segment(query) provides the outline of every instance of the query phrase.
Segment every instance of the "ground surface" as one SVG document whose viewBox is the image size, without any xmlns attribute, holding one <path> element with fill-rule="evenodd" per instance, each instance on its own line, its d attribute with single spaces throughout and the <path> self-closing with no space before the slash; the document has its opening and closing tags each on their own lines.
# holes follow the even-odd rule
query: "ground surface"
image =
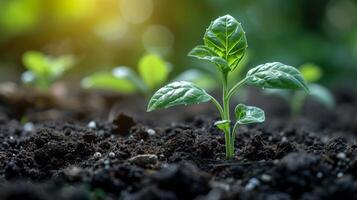
<svg viewBox="0 0 357 200">
<path fill-rule="evenodd" d="M 211 200 L 222 199 L 302 199 L 306 200 L 319 199 L 357 199 L 357 146 L 355 142 L 357 134 L 357 95 L 349 91 L 336 90 L 337 106 L 334 110 L 329 110 L 312 101 L 307 102 L 301 117 L 290 119 L 288 108 L 284 102 L 274 98 L 257 95 L 253 90 L 248 100 L 249 104 L 260 106 L 266 110 L 268 120 L 264 124 L 241 127 L 237 135 L 236 158 L 228 163 L 224 158 L 224 137 L 212 125 L 217 118 L 216 112 L 208 105 L 183 108 L 143 115 L 144 101 L 136 99 L 119 100 L 114 110 L 98 112 L 52 110 L 56 114 L 46 119 L 47 110 L 34 109 L 29 102 L 30 111 L 19 112 L 26 116 L 26 120 L 18 115 L 18 104 L 9 104 L 8 100 L 0 99 L 0 199 L 172 199 L 207 199 Z M 110 112 L 109 121 L 105 116 Z"/>
</svg>

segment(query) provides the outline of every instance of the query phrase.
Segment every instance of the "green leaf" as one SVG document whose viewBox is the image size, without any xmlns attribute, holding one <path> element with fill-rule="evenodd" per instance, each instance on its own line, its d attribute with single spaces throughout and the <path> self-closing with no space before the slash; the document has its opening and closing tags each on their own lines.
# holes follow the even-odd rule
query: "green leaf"
<svg viewBox="0 0 357 200">
<path fill-rule="evenodd" d="M 64 55 L 66 56 L 61 56 L 57 58 L 48 58 L 49 60 L 49 67 L 50 67 L 49 71 L 51 71 L 51 76 L 54 78 L 56 78 L 62 75 L 63 75 L 63 73 L 73 67 L 75 60 L 74 56 L 68 55 Z"/>
<path fill-rule="evenodd" d="M 148 54 L 141 58 L 139 62 L 139 66 L 138 67 L 139 73 L 145 83 L 150 89 L 154 89 L 166 82 L 169 74 L 169 68 L 165 62 L 165 61 L 161 59 L 162 58 L 155 54 Z"/>
<path fill-rule="evenodd" d="M 221 120 L 214 123 L 214 125 L 219 129 L 225 132 L 225 131 L 229 130 L 231 121 L 229 120 Z"/>
<path fill-rule="evenodd" d="M 134 83 L 129 80 L 125 78 L 121 78 L 115 77 L 112 73 L 108 72 L 100 72 L 95 74 L 94 74 L 83 79 L 81 83 L 82 87 L 86 89 L 98 89 L 116 91 L 125 94 L 131 94 L 136 92 L 137 88 Z"/>
<path fill-rule="evenodd" d="M 320 67 L 314 64 L 310 63 L 307 63 L 303 65 L 299 69 L 306 82 L 310 83 L 318 81 L 321 77 L 322 75 L 322 71 Z"/>
<path fill-rule="evenodd" d="M 329 90 L 321 85 L 315 84 L 309 84 L 309 88 L 310 92 L 309 95 L 313 98 L 326 106 L 326 107 L 331 109 L 334 108 L 335 104 L 335 100 L 333 96 Z"/>
<path fill-rule="evenodd" d="M 218 69 L 222 71 L 229 71 L 230 69 L 227 62 L 222 58 L 214 51 L 207 47 L 203 45 L 198 45 L 190 51 L 188 55 L 199 59 L 208 61 L 217 65 Z"/>
<path fill-rule="evenodd" d="M 120 66 L 113 69 L 112 72 L 113 76 L 117 78 L 118 79 L 130 81 L 133 84 L 144 94 L 145 94 L 148 92 L 148 88 L 147 87 L 143 82 L 137 75 L 135 72 L 128 67 L 124 66 Z"/>
<path fill-rule="evenodd" d="M 50 75 L 49 66 L 50 65 L 49 60 L 45 55 L 40 52 L 34 51 L 27 51 L 23 56 L 23 63 L 26 68 L 32 72 L 35 76 L 40 77 L 46 76 Z"/>
<path fill-rule="evenodd" d="M 263 110 L 257 107 L 251 106 L 247 106 L 243 104 L 240 104 L 236 106 L 235 110 L 235 114 L 237 122 L 237 123 L 241 124 L 260 123 L 265 121 L 265 114 Z"/>
<path fill-rule="evenodd" d="M 164 108 L 168 108 L 174 106 L 180 105 L 184 105 L 197 104 L 210 101 L 211 97 L 206 91 L 200 88 L 192 83 L 184 81 L 177 81 L 179 82 L 174 82 L 167 85 L 158 90 L 152 97 L 148 105 L 147 111 L 149 112 L 157 109 Z"/>
<path fill-rule="evenodd" d="M 244 31 L 240 23 L 230 15 L 227 15 L 220 17 L 213 21 L 208 28 L 204 36 L 204 44 L 218 54 L 219 56 L 227 61 L 231 72 L 235 69 L 239 62 L 243 57 L 247 47 L 247 42 Z"/>
<path fill-rule="evenodd" d="M 246 78 L 246 82 L 247 84 L 263 88 L 287 89 L 291 89 L 298 90 L 302 89 L 308 92 L 308 87 L 303 78 L 301 74 L 296 68 L 277 62 L 271 62 L 273 63 L 268 63 L 260 65 L 248 71 Z"/>
</svg>

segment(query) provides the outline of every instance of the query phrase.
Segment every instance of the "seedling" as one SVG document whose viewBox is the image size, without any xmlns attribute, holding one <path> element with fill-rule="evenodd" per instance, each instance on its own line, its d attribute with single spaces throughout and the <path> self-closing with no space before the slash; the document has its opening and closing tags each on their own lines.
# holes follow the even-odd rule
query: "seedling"
<svg viewBox="0 0 357 200">
<path fill-rule="evenodd" d="M 69 55 L 57 57 L 57 58 L 44 55 L 43 53 L 34 51 L 28 51 L 23 56 L 23 63 L 27 70 L 22 75 L 22 81 L 27 84 L 33 84 L 39 89 L 43 91 L 47 91 L 52 84 L 59 78 L 68 70 L 73 66 L 74 62 L 74 57 Z"/>
<path fill-rule="evenodd" d="M 253 123 L 259 123 L 265 121 L 265 115 L 263 110 L 257 107 L 238 104 L 235 109 L 235 117 L 236 121 L 233 125 L 230 112 L 230 100 L 244 84 L 263 88 L 274 88 L 298 90 L 304 90 L 308 93 L 308 88 L 300 72 L 293 67 L 277 62 L 273 62 L 260 65 L 249 70 L 244 78 L 237 83 L 233 87 L 229 87 L 228 75 L 235 70 L 246 52 L 247 44 L 245 33 L 240 23 L 228 14 L 213 21 L 207 29 L 203 39 L 205 44 L 197 46 L 187 55 L 215 64 L 222 77 L 222 82 L 223 94 L 221 103 L 203 89 L 190 82 L 182 81 L 173 82 L 159 89 L 152 97 L 148 104 L 147 112 L 162 108 L 168 108 L 173 106 L 195 104 L 211 101 L 216 107 L 220 114 L 221 120 L 216 122 L 215 125 L 224 132 L 225 140 L 226 158 L 231 159 L 234 157 L 236 132 L 241 125 Z"/>
<path fill-rule="evenodd" d="M 129 67 L 122 66 L 114 68 L 111 72 L 99 72 L 87 77 L 83 79 L 82 84 L 83 87 L 89 89 L 102 89 L 116 91 L 120 93 L 127 94 L 140 93 L 145 96 L 151 95 L 153 91 L 166 82 L 169 74 L 170 70 L 169 64 L 164 61 L 161 57 L 155 54 L 147 54 L 140 59 L 138 66 L 138 70 L 140 77 Z"/>
<path fill-rule="evenodd" d="M 314 64 L 310 63 L 306 63 L 299 68 L 304 78 L 308 84 L 310 92 L 309 94 L 297 91 L 286 91 L 273 89 L 269 90 L 266 90 L 266 93 L 280 97 L 288 102 L 289 102 L 291 110 L 291 117 L 295 117 L 299 115 L 307 98 L 312 98 L 314 99 L 328 108 L 331 109 L 335 106 L 335 101 L 333 96 L 328 89 L 321 85 L 316 83 L 322 76 L 322 71 L 320 67 Z"/>
</svg>

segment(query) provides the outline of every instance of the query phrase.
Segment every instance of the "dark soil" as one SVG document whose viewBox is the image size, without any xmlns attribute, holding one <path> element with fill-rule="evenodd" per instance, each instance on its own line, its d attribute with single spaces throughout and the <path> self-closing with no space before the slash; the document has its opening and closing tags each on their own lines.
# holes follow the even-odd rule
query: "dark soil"
<svg viewBox="0 0 357 200">
<path fill-rule="evenodd" d="M 85 105 L 89 100 L 83 102 L 80 109 L 71 108 L 70 113 L 62 108 L 53 110 L 60 113 L 57 119 L 35 118 L 44 112 L 48 112 L 48 108 L 36 109 L 35 105 L 28 102 L 32 109 L 22 110 L 22 114 L 26 113 L 27 122 L 16 113 L 16 104 L 9 104 L 8 100 L 0 99 L 0 199 L 153 199 L 195 199 L 199 200 L 238 199 L 264 199 L 275 200 L 302 199 L 306 200 L 321 199 L 357 199 L 357 146 L 355 142 L 357 134 L 357 94 L 350 91 L 336 90 L 337 106 L 334 110 L 329 110 L 311 100 L 307 103 L 301 117 L 290 119 L 287 103 L 272 97 L 266 97 L 251 90 L 251 96 L 248 100 L 249 104 L 259 106 L 266 110 L 267 120 L 264 124 L 241 127 L 237 135 L 235 160 L 225 161 L 223 135 L 212 125 L 218 116 L 215 110 L 208 104 L 156 112 L 148 114 L 144 113 L 145 101 L 139 98 L 121 99 L 115 106 L 112 99 L 99 111 Z"/>
</svg>

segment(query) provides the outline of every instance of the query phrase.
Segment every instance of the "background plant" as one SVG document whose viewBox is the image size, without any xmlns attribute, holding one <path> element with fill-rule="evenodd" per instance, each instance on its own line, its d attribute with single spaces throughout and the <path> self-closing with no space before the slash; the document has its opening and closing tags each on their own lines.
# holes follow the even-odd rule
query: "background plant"
<svg viewBox="0 0 357 200">
<path fill-rule="evenodd" d="M 277 96 L 283 99 L 289 103 L 291 110 L 291 117 L 295 117 L 301 113 L 304 104 L 307 98 L 312 98 L 323 105 L 329 109 L 333 109 L 335 105 L 335 100 L 333 96 L 329 90 L 322 85 L 317 83 L 321 78 L 323 74 L 322 69 L 318 66 L 314 64 L 310 63 L 306 63 L 299 68 L 306 82 L 308 83 L 309 93 L 302 92 L 298 91 L 288 91 L 284 90 L 274 89 L 265 90 L 265 94 Z"/>
<path fill-rule="evenodd" d="M 27 84 L 35 85 L 39 89 L 43 91 L 47 91 L 52 84 L 57 80 L 68 70 L 73 66 L 75 60 L 73 56 L 68 55 L 57 57 L 47 56 L 40 52 L 34 51 L 27 51 L 23 56 L 23 63 L 27 70 L 22 75 L 22 81 Z"/>
<path fill-rule="evenodd" d="M 138 74 L 129 67 L 122 66 L 114 68 L 111 72 L 98 72 L 83 79 L 82 84 L 83 87 L 89 89 L 102 89 L 116 91 L 123 94 L 128 94 L 139 93 L 145 96 L 151 95 L 153 91 L 167 81 L 170 71 L 170 65 L 159 56 L 155 54 L 147 54 L 142 57 L 139 61 L 138 66 Z"/>
<path fill-rule="evenodd" d="M 260 65 L 249 70 L 245 77 L 232 87 L 229 87 L 229 74 L 237 68 L 239 63 L 243 57 L 248 46 L 244 30 L 239 22 L 229 15 L 225 15 L 214 20 L 207 29 L 204 38 L 204 45 L 199 45 L 192 49 L 188 56 L 190 56 L 213 63 L 221 74 L 223 91 L 221 103 L 209 94 L 203 89 L 190 82 L 184 81 L 179 81 L 168 84 L 157 91 L 151 98 L 147 109 L 149 112 L 161 108 L 167 108 L 178 105 L 183 105 L 196 104 L 211 101 L 216 107 L 220 113 L 221 119 L 214 124 L 224 132 L 225 137 L 226 159 L 232 159 L 234 155 L 236 133 L 239 126 L 246 124 L 263 122 L 266 118 L 263 110 L 257 107 L 238 104 L 235 108 L 235 121 L 232 129 L 231 125 L 232 121 L 230 111 L 230 100 L 243 85 L 250 85 L 262 88 L 273 88 L 301 90 L 309 91 L 300 72 L 293 67 L 277 62 L 273 62 Z"/>
</svg>

